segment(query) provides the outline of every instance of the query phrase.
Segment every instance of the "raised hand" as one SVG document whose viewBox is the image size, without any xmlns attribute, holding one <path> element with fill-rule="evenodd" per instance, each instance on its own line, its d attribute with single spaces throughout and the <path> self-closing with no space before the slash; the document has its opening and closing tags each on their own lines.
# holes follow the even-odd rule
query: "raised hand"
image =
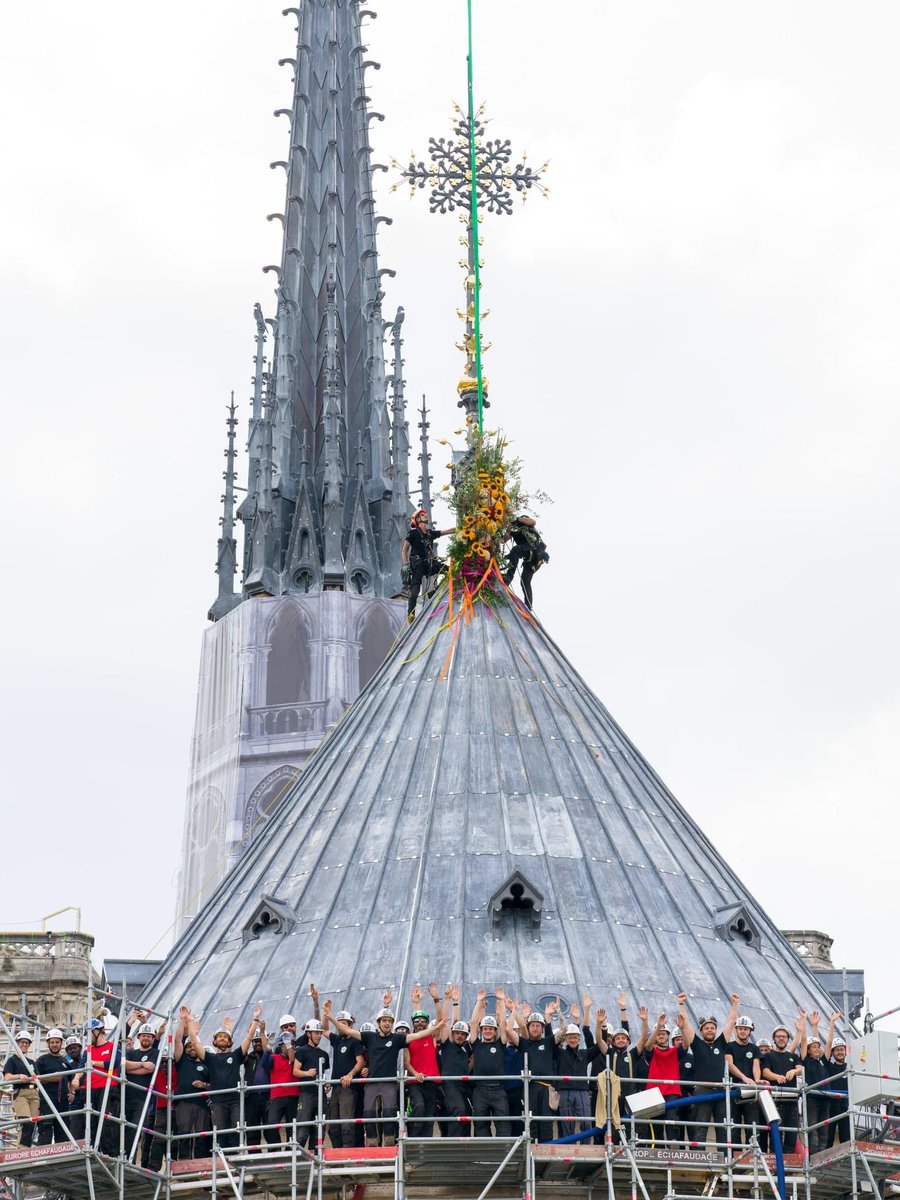
<svg viewBox="0 0 900 1200">
<path fill-rule="evenodd" d="M 390 1008 L 393 999 L 392 992 L 389 988 L 385 992 L 383 996 L 383 1008 Z"/>
<path fill-rule="evenodd" d="M 809 1015 L 809 1021 L 811 1026 L 815 1029 L 817 1029 L 820 1021 L 820 1015 L 818 1010 L 812 1010 Z"/>
<path fill-rule="evenodd" d="M 641 1005 L 638 1009 L 638 1014 L 639 1020 L 643 1022 L 649 1020 L 649 1011 L 646 1005 Z"/>
<path fill-rule="evenodd" d="M 477 999 L 482 1002 L 486 999 L 487 991 L 485 988 L 480 988 L 477 994 Z"/>
<path fill-rule="evenodd" d="M 680 1006 L 682 1006 L 686 1004 L 688 997 L 685 992 L 680 992 L 677 996 L 677 1001 Z"/>
<path fill-rule="evenodd" d="M 731 993 L 730 998 L 733 1006 L 738 1006 L 740 1002 L 740 994 L 736 993 Z"/>
<path fill-rule="evenodd" d="M 332 1011 L 333 1006 L 333 1002 L 332 998 L 328 998 L 324 1003 L 323 1008 L 323 1013 L 330 1015 Z"/>
<path fill-rule="evenodd" d="M 530 1004 L 526 1001 L 522 1001 L 521 1006 L 521 1011 L 522 1015 L 526 1022 L 532 1011 Z"/>
<path fill-rule="evenodd" d="M 843 1018 L 843 1011 L 837 1010 L 831 1014 L 829 1020 L 831 1025 L 835 1025 L 839 1019 Z"/>
<path fill-rule="evenodd" d="M 661 1029 L 665 1027 L 667 1018 L 667 1014 L 663 1013 L 658 1017 L 657 1024 L 657 1028 Z"/>
<path fill-rule="evenodd" d="M 437 982 L 433 981 L 428 984 L 428 991 L 429 995 L 434 1002 L 438 1002 L 440 998 L 440 994 Z"/>
<path fill-rule="evenodd" d="M 198 1020 L 194 1018 L 191 1018 L 188 1029 L 190 1035 L 197 1037 L 200 1031 L 200 1024 Z"/>
<path fill-rule="evenodd" d="M 602 1008 L 598 1008 L 596 1012 L 596 1022 L 601 1028 L 605 1025 L 607 1018 L 607 1014 L 606 1010 Z"/>
<path fill-rule="evenodd" d="M 314 983 L 311 982 L 309 985 L 309 995 L 311 999 L 315 1002 L 317 1002 L 319 998 L 319 993 Z"/>
<path fill-rule="evenodd" d="M 589 995 L 582 995 L 582 1005 L 584 1010 L 586 1011 L 592 1007 L 593 1003 L 593 998 Z"/>
<path fill-rule="evenodd" d="M 683 1030 L 685 1023 L 686 1019 L 683 1013 L 679 1012 L 676 1017 L 676 1024 L 678 1028 Z"/>
<path fill-rule="evenodd" d="M 188 1006 L 182 1005 L 179 1010 L 179 1014 L 181 1022 L 187 1022 L 191 1020 L 192 1015 Z"/>
<path fill-rule="evenodd" d="M 454 1003 L 459 1003 L 460 997 L 460 986 L 458 983 L 454 983 L 451 987 L 451 997 Z"/>
<path fill-rule="evenodd" d="M 620 1008 L 621 1009 L 627 1007 L 627 999 L 626 995 L 623 991 L 619 991 L 617 998 L 617 1002 Z"/>
<path fill-rule="evenodd" d="M 253 1012 L 252 1017 L 254 1021 L 258 1022 L 262 1014 L 262 1006 L 258 1003 Z"/>
<path fill-rule="evenodd" d="M 806 1026 L 806 1014 L 802 1010 L 795 1023 L 795 1027 L 798 1033 L 802 1034 Z"/>
<path fill-rule="evenodd" d="M 581 1010 L 577 1004 L 570 1005 L 569 1013 L 569 1017 L 573 1024 L 580 1024 Z"/>
<path fill-rule="evenodd" d="M 233 1020 L 230 1016 L 226 1016 L 222 1022 L 222 1027 L 230 1032 L 233 1027 Z"/>
<path fill-rule="evenodd" d="M 419 1008 L 422 1001 L 423 992 L 421 986 L 418 984 L 414 984 L 411 990 L 411 1003 L 414 1008 Z"/>
</svg>

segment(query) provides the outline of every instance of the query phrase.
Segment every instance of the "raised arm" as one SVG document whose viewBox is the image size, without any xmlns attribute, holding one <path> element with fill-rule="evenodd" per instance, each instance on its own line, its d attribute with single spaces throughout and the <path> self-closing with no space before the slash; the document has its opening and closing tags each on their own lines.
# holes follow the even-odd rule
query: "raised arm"
<svg viewBox="0 0 900 1200">
<path fill-rule="evenodd" d="M 173 1056 L 176 1063 L 180 1060 L 183 1055 L 184 1049 L 183 1039 L 187 1034 L 190 1017 L 190 1010 L 185 1006 L 181 1006 L 179 1013 L 179 1021 L 175 1031 L 174 1039 Z"/>
<path fill-rule="evenodd" d="M 321 1021 L 320 1004 L 320 998 L 318 990 L 312 981 L 309 986 L 309 995 L 313 1002 L 313 1011 L 314 1019 Z"/>
<path fill-rule="evenodd" d="M 723 1031 L 723 1035 L 727 1043 L 732 1040 L 736 1021 L 739 1013 L 740 997 L 738 993 L 731 993 L 731 1006 L 728 1013 Z"/>
<path fill-rule="evenodd" d="M 483 988 L 479 990 L 470 1021 L 470 1038 L 473 1042 L 478 1036 L 479 1025 L 485 1011 L 486 989 Z"/>
<path fill-rule="evenodd" d="M 638 1008 L 638 1016 L 640 1023 L 641 1029 L 636 1046 L 637 1055 L 642 1055 L 646 1046 L 649 1034 L 649 1012 L 646 1006 L 642 1005 Z M 627 1027 L 623 1025 L 623 1028 Z"/>
<path fill-rule="evenodd" d="M 206 1056 L 206 1051 L 199 1039 L 200 1024 L 193 1016 L 193 1014 L 189 1014 L 189 1022 L 188 1029 L 190 1040 L 199 1059 L 204 1060 Z"/>
<path fill-rule="evenodd" d="M 799 1050 L 801 1059 L 805 1060 L 807 1056 L 808 1045 L 807 1022 L 807 1015 L 805 1011 L 801 1009 L 798 1016 L 795 1027 L 799 1040 Z"/>
<path fill-rule="evenodd" d="M 450 1006 L 445 1014 L 447 1018 L 447 1023 L 441 1027 L 439 1038 L 441 1042 L 445 1042 L 449 1039 L 451 1025 L 459 1019 L 460 988 L 458 984 L 448 984 L 444 991 L 445 1007 Z"/>
<path fill-rule="evenodd" d="M 837 1021 L 842 1017 L 843 1013 L 839 1010 L 830 1014 L 829 1021 L 829 1028 L 825 1047 L 823 1049 L 823 1054 L 826 1060 L 830 1060 L 832 1052 L 835 1032 Z"/>
<path fill-rule="evenodd" d="M 596 1045 L 603 1056 L 607 1055 L 609 1051 L 609 1045 L 604 1036 L 604 1029 L 607 1018 L 606 1010 L 602 1008 L 598 1008 L 596 1013 L 594 1039 Z"/>
<path fill-rule="evenodd" d="M 428 993 L 434 1004 L 435 1010 L 435 1015 L 437 1020 L 446 1020 L 447 1014 L 442 1003 L 440 991 L 435 980 L 428 984 Z"/>
<path fill-rule="evenodd" d="M 686 1010 L 687 994 L 682 992 L 677 997 L 679 1009 L 679 1017 L 684 1018 L 677 1023 L 683 1034 L 683 1044 L 686 1049 L 690 1047 L 695 1037 L 695 1031 Z"/>
<path fill-rule="evenodd" d="M 436 1026 L 432 1027 L 426 1027 L 425 1029 L 412 1033 L 406 1035 L 406 1039 L 407 1043 L 431 1036 L 433 1036 L 439 1027 Z"/>
<path fill-rule="evenodd" d="M 255 1031 L 259 1028 L 259 1023 L 262 1012 L 261 1006 L 257 1005 L 249 1022 L 247 1035 L 241 1044 L 241 1052 L 245 1057 L 249 1052 Z"/>
<path fill-rule="evenodd" d="M 332 1018 L 333 1023 L 342 1037 L 349 1037 L 361 1042 L 362 1040 L 362 1035 L 360 1031 L 354 1028 L 346 1022 L 335 1017 Z"/>
</svg>

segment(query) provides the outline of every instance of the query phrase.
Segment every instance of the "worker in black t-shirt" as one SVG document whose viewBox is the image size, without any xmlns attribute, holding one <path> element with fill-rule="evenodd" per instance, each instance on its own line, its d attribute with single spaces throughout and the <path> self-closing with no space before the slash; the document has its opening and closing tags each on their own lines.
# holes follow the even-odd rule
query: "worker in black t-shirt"
<svg viewBox="0 0 900 1200">
<path fill-rule="evenodd" d="M 442 531 L 429 528 L 428 516 L 424 509 L 420 509 L 412 516 L 411 527 L 401 549 L 401 577 L 405 587 L 409 588 L 408 603 L 408 619 L 412 622 L 422 582 L 425 577 L 436 576 L 445 566 L 435 557 L 435 543 L 439 537 L 454 533 L 454 528 Z"/>
<path fill-rule="evenodd" d="M 734 1040 L 729 1043 L 726 1061 L 731 1078 L 738 1083 L 747 1086 L 759 1085 L 761 1078 L 760 1055 L 758 1047 L 750 1040 L 755 1025 L 749 1017 L 739 1016 L 735 1023 Z M 749 1145 L 752 1127 L 760 1124 L 758 1100 L 755 1093 L 747 1099 L 739 1099 L 732 1104 L 732 1117 L 735 1127 L 735 1140 L 739 1140 L 742 1126 L 745 1140 Z"/>
<path fill-rule="evenodd" d="M 226 1017 L 213 1036 L 213 1052 L 208 1052 L 199 1039 L 200 1024 L 188 1010 L 189 1035 L 197 1057 L 208 1067 L 213 1129 L 221 1131 L 218 1136 L 219 1146 L 234 1147 L 239 1143 L 238 1127 L 240 1120 L 239 1086 L 243 1062 L 251 1047 L 253 1036 L 259 1027 L 261 1008 L 257 1007 L 254 1011 L 245 1039 L 238 1047 L 234 1047 L 231 1018 Z"/>
<path fill-rule="evenodd" d="M 398 1055 L 409 1042 L 433 1035 L 444 1023 L 410 1034 L 393 1032 L 395 1017 L 389 1006 L 392 1000 L 391 992 L 387 991 L 383 998 L 384 1007 L 377 1014 L 375 1032 L 356 1030 L 347 1022 L 334 1017 L 333 1021 L 341 1035 L 362 1042 L 368 1057 L 368 1078 L 377 1081 L 366 1084 L 364 1116 L 369 1123 L 367 1127 L 367 1146 L 378 1146 L 378 1114 L 380 1105 L 382 1134 L 385 1145 L 393 1145 L 396 1139 L 396 1122 L 392 1119 L 399 1110 Z"/>
<path fill-rule="evenodd" d="M 788 1047 L 790 1032 L 784 1024 L 775 1028 L 772 1037 L 774 1047 L 768 1054 L 762 1066 L 762 1076 L 765 1081 L 783 1087 L 798 1088 L 802 1072 L 802 1058 Z M 780 1128 L 784 1153 L 794 1153 L 796 1149 L 798 1129 L 798 1103 L 796 1097 L 784 1096 L 776 1100 L 780 1116 Z M 801 1051 L 805 1051 L 807 1014 L 802 1012 L 797 1022 Z"/>
<path fill-rule="evenodd" d="M 833 1122 L 828 1140 L 828 1146 L 849 1141 L 850 1135 L 847 1064 L 847 1046 L 844 1038 L 834 1036 L 834 1027 L 837 1021 L 843 1014 L 837 1011 L 831 1018 L 828 1037 L 824 1050 L 824 1056 L 828 1064 L 829 1078 L 829 1091 L 841 1093 L 839 1096 L 830 1098 L 830 1118 Z"/>
<path fill-rule="evenodd" d="M 355 1144 L 353 1121 L 355 1114 L 356 1091 L 359 1085 L 353 1085 L 365 1067 L 365 1058 L 360 1045 L 354 1038 L 342 1035 L 336 1028 L 336 1021 L 341 1021 L 352 1027 L 355 1019 L 350 1010 L 341 1010 L 332 1016 L 332 1001 L 328 998 L 324 1003 L 322 1020 L 331 1048 L 331 1093 L 328 1106 L 328 1120 L 343 1122 L 329 1125 L 329 1133 L 333 1148 L 352 1148 Z M 329 1033 L 329 1027 L 335 1023 L 335 1030 Z"/>
<path fill-rule="evenodd" d="M 475 1137 L 491 1137 L 491 1117 L 497 1137 L 509 1136 L 508 1122 L 503 1119 L 509 1115 L 508 1102 L 502 1080 L 491 1077 L 504 1075 L 504 1059 L 503 1048 L 508 1041 L 517 1046 L 520 1039 L 514 1023 L 507 1024 L 505 1001 L 501 989 L 497 991 L 497 1016 L 485 1015 L 486 989 L 480 989 L 470 1023 L 469 1040 L 472 1050 L 472 1073 L 475 1079 L 472 1099 Z"/>
<path fill-rule="evenodd" d="M 199 1057 L 189 1035 L 190 1013 L 186 1006 L 180 1009 L 180 1019 L 174 1035 L 174 1054 L 175 1074 L 174 1083 L 175 1101 L 173 1110 L 174 1128 L 178 1136 L 173 1143 L 172 1157 L 177 1160 L 185 1160 L 195 1157 L 204 1157 L 208 1151 L 207 1140 L 203 1138 L 211 1129 L 211 1116 L 208 1097 L 209 1069 Z"/>
<path fill-rule="evenodd" d="M 144 1118 L 145 1128 L 154 1122 L 154 1105 L 147 1102 L 147 1096 L 153 1085 L 159 1047 L 155 1032 L 149 1023 L 141 1022 L 132 1033 L 137 1044 L 125 1051 L 125 1068 L 126 1078 L 124 1094 L 124 1113 L 127 1124 L 126 1131 L 126 1146 L 130 1149 L 146 1105 L 147 1109 Z"/>
<path fill-rule="evenodd" d="M 553 1077 L 559 1073 L 557 1068 L 558 1050 L 551 1026 L 552 1014 L 559 1011 L 559 999 L 547 1003 L 543 1015 L 537 1010 L 530 1011 L 520 1025 L 525 1025 L 524 1034 L 519 1036 L 519 1050 L 526 1058 L 526 1063 L 530 1076 L 528 1099 L 529 1112 L 532 1119 L 532 1139 L 542 1143 L 552 1141 L 554 1134 L 554 1122 L 550 1105 L 550 1092 Z"/>
<path fill-rule="evenodd" d="M 809 1153 L 813 1154 L 826 1149 L 830 1134 L 830 1127 L 826 1123 L 830 1114 L 830 1102 L 827 1094 L 830 1075 L 822 1041 L 819 1035 L 819 1012 L 813 1011 L 808 1019 L 813 1033 L 806 1039 L 805 1048 L 802 1039 L 800 1051 L 804 1069 L 804 1085 L 809 1089 L 806 1094 L 807 1142 Z M 833 1041 L 833 1024 L 829 1031 L 829 1042 Z"/>
<path fill-rule="evenodd" d="M 69 1069 L 66 1058 L 62 1052 L 63 1044 L 63 1030 L 56 1028 L 51 1028 L 46 1035 L 47 1051 L 36 1059 L 36 1072 L 40 1079 L 42 1090 L 39 1096 L 39 1110 L 41 1121 L 37 1131 L 36 1144 L 45 1145 L 55 1141 L 67 1140 L 63 1128 L 53 1114 L 53 1108 L 60 1112 L 60 1093 L 67 1092 L 68 1082 L 63 1073 Z M 65 1081 L 65 1089 L 61 1086 Z"/>
<path fill-rule="evenodd" d="M 709 1093 L 722 1091 L 727 1073 L 726 1058 L 737 1018 L 740 998 L 735 992 L 731 996 L 731 1005 L 723 1031 L 719 1033 L 717 1019 L 712 1015 L 699 1020 L 699 1037 L 686 1014 L 681 1025 L 684 1046 L 692 1055 L 695 1086 L 695 1102 L 692 1106 L 693 1124 L 690 1141 L 705 1144 L 710 1123 L 715 1123 L 715 1138 L 718 1145 L 723 1148 L 729 1140 L 729 1131 L 725 1128 L 726 1106 L 724 1099 L 711 1100 L 704 1097 Z"/>
<path fill-rule="evenodd" d="M 298 1145 L 302 1147 L 311 1144 L 315 1146 L 315 1128 L 311 1123 L 319 1116 L 318 1103 L 319 1093 L 318 1076 L 325 1073 L 330 1061 L 328 1053 L 320 1045 L 324 1031 L 322 1023 L 315 1018 L 305 1023 L 306 1044 L 298 1046 L 293 1069 L 294 1078 L 303 1081 L 300 1085 L 300 1100 L 297 1113 L 298 1123 Z"/>
<path fill-rule="evenodd" d="M 438 1059 L 441 1072 L 444 1120 L 441 1127 L 445 1136 L 470 1136 L 470 1124 L 467 1119 L 471 1113 L 471 1088 L 468 1082 L 462 1078 L 471 1074 L 471 1047 L 469 1043 L 469 1024 L 459 1018 L 460 990 L 459 984 L 451 984 L 445 996 L 450 1003 L 450 1019 L 452 1023 L 442 1028 L 438 1049 Z"/>
</svg>

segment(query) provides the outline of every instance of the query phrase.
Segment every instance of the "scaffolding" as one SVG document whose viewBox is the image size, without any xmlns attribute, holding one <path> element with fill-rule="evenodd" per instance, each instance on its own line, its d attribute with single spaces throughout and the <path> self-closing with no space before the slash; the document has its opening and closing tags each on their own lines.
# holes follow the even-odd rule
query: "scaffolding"
<svg viewBox="0 0 900 1200">
<path fill-rule="evenodd" d="M 59 1109 L 40 1077 L 32 1080 L 44 1100 L 44 1115 L 34 1120 L 0 1114 L 0 1198 L 18 1200 L 40 1196 L 114 1200 L 191 1200 L 195 1197 L 309 1200 L 338 1196 L 343 1200 L 421 1200 L 540 1200 L 544 1197 L 570 1197 L 574 1200 L 679 1200 L 697 1196 L 775 1198 L 783 1200 L 900 1195 L 900 1127 L 890 1105 L 853 1106 L 810 1125 L 807 1102 L 823 1085 L 777 1088 L 715 1085 L 720 1119 L 711 1119 L 701 1138 L 684 1123 L 691 1119 L 677 1108 L 647 1117 L 626 1113 L 620 1128 L 607 1125 L 601 1132 L 585 1119 L 532 1115 L 528 1091 L 537 1086 L 526 1066 L 521 1076 L 492 1076 L 490 1081 L 522 1086 L 523 1114 L 495 1124 L 499 1137 L 473 1137 L 473 1117 L 437 1115 L 430 1138 L 410 1135 L 409 1081 L 403 1077 L 354 1083 L 397 1083 L 398 1109 L 371 1119 L 328 1116 L 331 1081 L 322 1075 L 305 1085 L 316 1093 L 312 1119 L 269 1125 L 248 1121 L 248 1099 L 260 1090 L 242 1077 L 239 1084 L 239 1122 L 233 1127 L 180 1135 L 173 1126 L 170 1016 L 155 1059 L 166 1089 L 155 1092 L 128 1081 L 121 1052 L 115 1070 L 92 1082 L 89 1062 L 85 1069 L 85 1106 L 75 1114 Z M 797 1152 L 780 1155 L 765 1140 L 772 1126 L 749 1121 L 741 1105 L 757 1105 L 765 1091 L 771 1103 L 795 1106 Z M 831 1131 L 843 1119 L 846 1139 L 812 1155 L 806 1150 L 816 1129 Z M 337 1125 L 388 1144 L 345 1147 L 331 1145 Z M 840 1099 L 863 1072 L 849 1065 L 843 1075 L 829 1079 L 827 1096 Z M 14 1144 L 24 1125 L 35 1131 L 52 1129 L 53 1141 L 29 1147 Z M 135 1120 L 133 1106 L 119 1101 L 136 1087 L 143 1100 Z M 120 1018 L 114 1031 L 120 1052 L 125 1044 L 126 1022 Z M 609 1097 L 612 1080 L 608 1068 L 599 1075 Z M 146 1165 L 148 1148 L 158 1157 L 159 1169 Z M 0 1016 L 0 1026 L 12 1043 L 13 1033 Z M 556 1125 L 561 1137 L 543 1141 Z M 564 1085 L 573 1081 L 560 1076 L 551 1082 Z"/>
</svg>

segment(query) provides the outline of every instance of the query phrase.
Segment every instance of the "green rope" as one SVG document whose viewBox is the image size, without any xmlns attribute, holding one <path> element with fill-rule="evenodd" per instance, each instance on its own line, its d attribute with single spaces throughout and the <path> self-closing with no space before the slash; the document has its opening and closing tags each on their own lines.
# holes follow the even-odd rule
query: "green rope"
<svg viewBox="0 0 900 1200">
<path fill-rule="evenodd" d="M 470 211 L 473 245 L 474 273 L 474 323 L 475 359 L 478 395 L 477 413 L 479 434 L 483 432 L 483 389 L 481 339 L 479 243 L 478 209 L 477 200 L 477 168 L 473 87 L 473 51 L 472 0 L 467 0 L 468 32 L 468 52 L 467 63 L 468 85 L 468 110 L 471 184 Z"/>
</svg>

